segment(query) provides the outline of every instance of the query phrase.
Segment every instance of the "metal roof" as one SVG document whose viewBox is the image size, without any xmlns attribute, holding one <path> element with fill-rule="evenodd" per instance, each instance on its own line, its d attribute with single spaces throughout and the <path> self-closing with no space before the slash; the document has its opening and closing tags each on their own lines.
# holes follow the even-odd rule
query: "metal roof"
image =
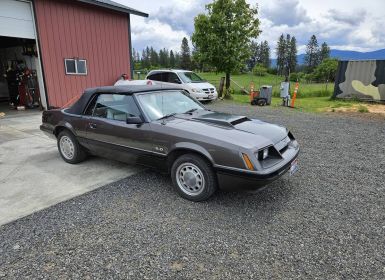
<svg viewBox="0 0 385 280">
<path fill-rule="evenodd" d="M 137 15 L 138 16 L 146 17 L 150 16 L 148 14 L 132 8 L 123 5 L 109 0 L 77 0 L 77 1 L 93 5 L 117 11 L 129 14 Z"/>
</svg>

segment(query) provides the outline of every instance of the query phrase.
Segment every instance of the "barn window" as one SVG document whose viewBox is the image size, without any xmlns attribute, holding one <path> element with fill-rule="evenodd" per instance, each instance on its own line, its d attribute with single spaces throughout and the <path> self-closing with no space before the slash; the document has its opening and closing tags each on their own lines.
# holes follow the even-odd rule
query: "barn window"
<svg viewBox="0 0 385 280">
<path fill-rule="evenodd" d="M 87 65 L 86 60 L 82 59 L 65 59 L 65 66 L 66 74 L 73 75 L 87 75 Z"/>
</svg>

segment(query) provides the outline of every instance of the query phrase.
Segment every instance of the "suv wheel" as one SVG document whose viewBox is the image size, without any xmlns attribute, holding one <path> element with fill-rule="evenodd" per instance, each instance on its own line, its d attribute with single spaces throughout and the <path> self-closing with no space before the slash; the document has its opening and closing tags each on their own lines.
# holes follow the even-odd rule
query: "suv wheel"
<svg viewBox="0 0 385 280">
<path fill-rule="evenodd" d="M 193 154 L 186 154 L 179 157 L 174 163 L 171 170 L 171 174 L 174 187 L 181 196 L 192 201 L 201 201 L 206 200 L 213 195 L 217 188 L 217 182 L 215 173 L 209 163 L 201 157 Z"/>
<path fill-rule="evenodd" d="M 64 130 L 59 133 L 57 140 L 58 149 L 60 154 L 64 161 L 68 163 L 74 164 L 78 163 L 82 161 L 87 157 L 86 153 L 79 143 L 78 142 L 76 138 L 71 132 L 67 130 Z"/>
</svg>

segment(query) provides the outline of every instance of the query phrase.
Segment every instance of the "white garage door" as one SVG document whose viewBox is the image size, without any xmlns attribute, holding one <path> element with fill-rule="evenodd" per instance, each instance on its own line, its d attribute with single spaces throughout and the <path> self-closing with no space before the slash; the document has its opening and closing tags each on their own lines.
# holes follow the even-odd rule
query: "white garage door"
<svg viewBox="0 0 385 280">
<path fill-rule="evenodd" d="M 13 0 L 0 0 L 0 36 L 16 37 L 21 38 L 35 39 L 36 35 L 34 29 L 33 17 L 31 4 L 30 2 Z"/>
</svg>

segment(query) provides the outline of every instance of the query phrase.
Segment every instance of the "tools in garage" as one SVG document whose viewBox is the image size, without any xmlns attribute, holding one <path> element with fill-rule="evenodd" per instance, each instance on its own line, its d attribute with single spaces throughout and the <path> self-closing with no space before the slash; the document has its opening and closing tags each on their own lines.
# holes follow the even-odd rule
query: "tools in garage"
<svg viewBox="0 0 385 280">
<path fill-rule="evenodd" d="M 38 84 L 37 81 L 37 74 L 35 70 L 31 70 L 25 65 L 24 61 L 20 60 L 13 60 L 8 62 L 9 67 L 4 75 L 7 81 L 10 98 L 10 103 L 12 107 L 22 111 L 26 108 L 34 108 L 40 105 Z"/>
</svg>

